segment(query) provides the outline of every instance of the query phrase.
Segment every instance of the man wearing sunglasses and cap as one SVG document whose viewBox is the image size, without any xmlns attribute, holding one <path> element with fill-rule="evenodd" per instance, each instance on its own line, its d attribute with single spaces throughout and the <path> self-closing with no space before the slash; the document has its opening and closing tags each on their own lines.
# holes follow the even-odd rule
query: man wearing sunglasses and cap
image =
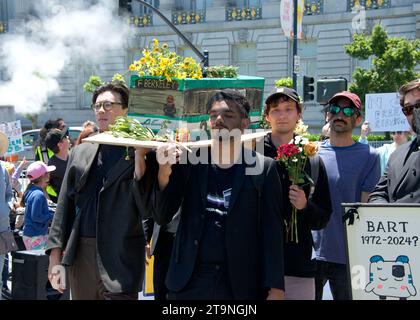
<svg viewBox="0 0 420 320">
<path fill-rule="evenodd" d="M 330 139 L 325 141 L 320 145 L 319 154 L 325 165 L 327 172 L 333 211 L 326 227 L 321 230 L 312 231 L 317 262 L 316 287 L 316 299 L 321 300 L 324 286 L 328 279 L 334 300 L 349 300 L 350 280 L 347 276 L 346 263 L 346 250 L 343 228 L 341 203 L 367 202 L 370 193 L 373 189 L 380 177 L 380 165 L 379 156 L 375 150 L 368 145 L 353 141 L 352 132 L 355 127 L 360 125 L 363 121 L 361 113 L 361 100 L 356 94 L 346 91 L 335 94 L 329 101 L 326 108 L 327 120 L 330 124 Z"/>
<path fill-rule="evenodd" d="M 402 86 L 399 91 L 400 95 L 400 104 L 403 112 L 416 136 L 414 140 L 410 143 L 405 143 L 392 153 L 389 159 L 384 174 L 370 196 L 369 202 L 376 203 L 420 203 L 420 180 L 417 173 L 420 169 L 420 78 L 412 81 Z"/>
</svg>

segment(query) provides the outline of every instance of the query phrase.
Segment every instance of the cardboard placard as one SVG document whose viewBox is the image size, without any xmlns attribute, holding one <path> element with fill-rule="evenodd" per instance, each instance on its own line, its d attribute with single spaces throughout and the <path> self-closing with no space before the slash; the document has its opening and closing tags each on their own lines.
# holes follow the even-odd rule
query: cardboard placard
<svg viewBox="0 0 420 320">
<path fill-rule="evenodd" d="M 348 262 L 348 272 L 351 283 L 351 295 L 353 300 L 420 300 L 419 286 L 420 278 L 420 204 L 343 204 L 345 223 L 344 223 Z"/>
</svg>

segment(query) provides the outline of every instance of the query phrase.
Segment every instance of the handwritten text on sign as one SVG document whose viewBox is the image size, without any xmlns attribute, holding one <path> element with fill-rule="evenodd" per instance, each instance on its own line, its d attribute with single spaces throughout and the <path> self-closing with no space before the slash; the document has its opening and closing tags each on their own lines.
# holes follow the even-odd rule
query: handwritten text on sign
<svg viewBox="0 0 420 320">
<path fill-rule="evenodd" d="M 22 137 L 22 133 L 20 120 L 17 121 L 4 123 L 0 123 L 0 131 L 4 133 L 8 138 L 9 142 L 9 147 L 6 153 L 6 155 L 17 153 L 24 150 Z"/>
<path fill-rule="evenodd" d="M 369 121 L 370 127 L 372 131 L 409 131 L 410 129 L 409 125 L 403 113 L 399 104 L 399 95 L 396 93 L 383 93 L 379 94 L 366 94 L 366 120 Z"/>
</svg>

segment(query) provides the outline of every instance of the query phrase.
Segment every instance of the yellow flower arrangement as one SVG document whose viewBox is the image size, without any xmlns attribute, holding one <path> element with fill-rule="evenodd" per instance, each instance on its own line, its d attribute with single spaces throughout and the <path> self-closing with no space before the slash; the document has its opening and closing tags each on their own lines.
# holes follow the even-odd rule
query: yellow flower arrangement
<svg viewBox="0 0 420 320">
<path fill-rule="evenodd" d="M 133 62 L 129 67 L 129 71 L 137 71 L 140 76 L 154 76 L 165 77 L 167 81 L 172 81 L 172 78 L 176 78 L 180 79 L 189 78 L 199 79 L 202 78 L 202 72 L 200 64 L 195 59 L 188 57 L 183 58 L 179 56 L 174 52 L 169 51 L 167 43 L 160 45 L 157 39 L 153 39 L 153 44 L 152 48 L 147 48 L 142 51 L 143 56 L 138 60 Z"/>
</svg>

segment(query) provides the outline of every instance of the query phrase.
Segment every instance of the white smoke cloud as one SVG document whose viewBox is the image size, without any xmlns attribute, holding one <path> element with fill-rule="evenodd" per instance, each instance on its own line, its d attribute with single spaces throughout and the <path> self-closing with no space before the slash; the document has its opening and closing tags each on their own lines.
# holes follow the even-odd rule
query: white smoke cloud
<svg viewBox="0 0 420 320">
<path fill-rule="evenodd" d="M 0 42 L 0 67 L 4 68 L 10 81 L 0 83 L 0 105 L 14 105 L 17 113 L 39 113 L 49 97 L 59 94 L 60 88 L 57 80 L 59 76 L 75 58 L 86 63 L 97 63 L 111 50 L 124 48 L 130 35 L 130 29 L 126 22 L 117 15 L 117 1 L 111 0 L 100 0 L 94 5 L 85 4 L 89 1 L 75 0 L 70 1 L 52 0 L 44 0 L 40 1 L 33 1 L 35 17 L 27 22 L 21 29 L 12 34 L 5 34 Z"/>
</svg>

